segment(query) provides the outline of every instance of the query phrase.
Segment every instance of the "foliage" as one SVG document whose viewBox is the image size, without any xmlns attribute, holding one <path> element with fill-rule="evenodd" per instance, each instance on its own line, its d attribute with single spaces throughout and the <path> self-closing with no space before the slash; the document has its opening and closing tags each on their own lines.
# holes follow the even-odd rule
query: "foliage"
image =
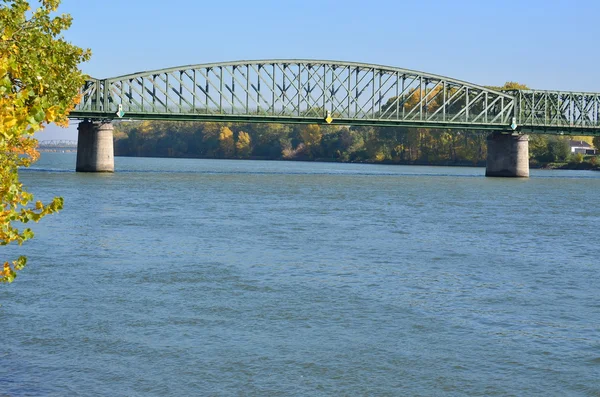
<svg viewBox="0 0 600 397">
<path fill-rule="evenodd" d="M 505 91 L 524 90 L 528 90 L 529 88 L 527 85 L 516 82 L 507 82 L 502 86 L 487 86 L 487 88 L 493 89 L 499 91 Z"/>
<path fill-rule="evenodd" d="M 566 161 L 570 154 L 569 138 L 554 136 L 545 136 L 535 135 L 530 137 L 530 146 L 529 144 L 530 157 L 540 163 L 562 162 Z"/>
<path fill-rule="evenodd" d="M 235 148 L 232 130 L 229 127 L 225 126 L 221 127 L 219 137 L 219 142 L 221 154 L 223 158 L 231 158 L 235 152 Z"/>
<path fill-rule="evenodd" d="M 428 90 L 422 90 L 421 88 L 417 88 L 410 91 L 407 97 L 404 101 L 404 107 L 406 111 L 410 111 L 412 109 L 416 107 L 422 102 L 424 106 L 427 106 L 428 111 L 434 111 L 438 109 L 443 102 L 443 88 L 441 85 L 434 89 Z"/>
<path fill-rule="evenodd" d="M 321 142 L 323 135 L 320 126 L 315 124 L 311 124 L 307 125 L 304 125 L 299 128 L 299 134 L 302 141 L 306 146 L 310 156 L 313 157 L 317 154 L 317 149 Z"/>
<path fill-rule="evenodd" d="M 431 113 L 437 111 L 442 104 L 444 92 L 442 86 L 438 86 L 431 89 L 424 90 L 420 88 L 416 88 L 410 89 L 408 93 L 402 96 L 394 96 L 388 99 L 386 103 L 383 106 L 383 114 L 387 115 L 391 115 L 395 114 L 403 108 L 407 113 L 418 107 L 421 103 L 426 111 Z M 452 88 L 448 90 L 447 95 L 453 95 L 456 90 Z"/>
<path fill-rule="evenodd" d="M 243 158 L 248 158 L 251 152 L 251 138 L 249 134 L 243 131 L 239 131 L 236 146 L 236 152 L 238 157 Z"/>
<path fill-rule="evenodd" d="M 400 127 L 386 127 L 382 128 L 358 126 L 353 127 L 339 126 L 300 125 L 294 127 L 282 124 L 223 124 L 204 122 L 176 122 L 152 121 L 148 122 L 120 122 L 115 125 L 115 150 L 117 155 L 132 156 L 171 156 L 175 157 L 228 158 L 297 159 L 318 159 L 332 161 L 410 163 L 457 164 L 482 165 L 486 156 L 486 133 L 425 129 L 411 129 Z M 147 129 L 149 123 L 150 132 L 140 133 L 140 125 Z"/>
<path fill-rule="evenodd" d="M 593 141 L 594 137 L 590 136 L 574 136 L 576 135 L 572 136 L 569 138 L 573 141 L 579 141 L 588 143 L 589 145 L 593 145 Z"/>
<path fill-rule="evenodd" d="M 570 157 L 570 162 L 577 164 L 582 164 L 584 160 L 584 155 L 581 153 L 576 153 L 571 156 Z"/>
<path fill-rule="evenodd" d="M 563 137 L 551 137 L 548 141 L 547 148 L 547 152 L 551 161 L 565 161 L 569 157 L 570 153 L 570 149 L 569 140 Z"/>
<path fill-rule="evenodd" d="M 593 141 L 592 143 L 595 148 L 599 150 L 600 150 L 600 136 L 595 136 L 594 138 L 593 136 Z"/>
<path fill-rule="evenodd" d="M 30 228 L 19 229 L 31 221 L 37 222 L 46 215 L 60 210 L 63 205 L 63 198 L 56 198 L 48 204 L 33 200 L 33 196 L 25 190 L 18 177 L 18 167 L 27 167 L 38 158 L 37 142 L 32 135 L 45 124 L 53 122 L 64 126 L 68 124 L 67 114 L 77 103 L 79 90 L 85 79 L 76 66 L 89 58 L 90 53 L 67 42 L 59 34 L 71 25 L 71 17 L 67 15 L 53 16 L 61 0 L 42 0 L 39 8 L 32 12 L 26 0 L 4 0 L 0 6 L 0 194 L 2 198 L 2 207 L 0 211 L 0 246 L 14 242 L 20 244 L 34 236 Z M 16 272 L 25 266 L 26 258 L 22 256 L 11 262 L 5 262 L 0 270 L 0 282 L 12 282 L 16 276 Z"/>
</svg>

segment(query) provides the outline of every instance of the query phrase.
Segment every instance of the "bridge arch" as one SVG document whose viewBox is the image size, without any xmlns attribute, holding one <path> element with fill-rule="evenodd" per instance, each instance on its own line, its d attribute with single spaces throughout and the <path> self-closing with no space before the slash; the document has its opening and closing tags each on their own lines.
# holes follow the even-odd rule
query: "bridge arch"
<svg viewBox="0 0 600 397">
<path fill-rule="evenodd" d="M 516 109 L 515 96 L 452 78 L 407 69 L 362 63 L 319 60 L 272 60 L 241 61 L 190 65 L 135 73 L 106 79 L 89 79 L 82 91 L 82 100 L 71 117 L 95 119 L 114 119 L 120 110 L 122 117 L 134 119 L 159 119 L 314 123 L 330 122 L 344 124 L 397 125 L 417 127 L 508 130 Z"/>
</svg>

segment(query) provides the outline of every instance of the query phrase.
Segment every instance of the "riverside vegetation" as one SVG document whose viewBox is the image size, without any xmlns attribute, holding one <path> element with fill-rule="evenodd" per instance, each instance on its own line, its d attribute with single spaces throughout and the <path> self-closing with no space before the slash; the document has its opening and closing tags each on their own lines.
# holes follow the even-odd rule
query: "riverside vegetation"
<svg viewBox="0 0 600 397">
<path fill-rule="evenodd" d="M 400 164 L 465 165 L 484 166 L 487 153 L 486 132 L 461 131 L 442 129 L 415 129 L 399 127 L 382 127 L 313 125 L 193 122 L 153 121 L 121 122 L 115 124 L 115 154 L 122 156 L 159 157 L 183 157 L 235 159 L 308 160 L 344 162 L 362 162 Z M 573 168 L 595 168 L 599 164 L 596 157 L 570 153 L 569 137 L 546 135 L 530 135 L 530 159 L 532 167 Z M 584 137 L 572 137 L 599 146 L 598 138 Z"/>
</svg>

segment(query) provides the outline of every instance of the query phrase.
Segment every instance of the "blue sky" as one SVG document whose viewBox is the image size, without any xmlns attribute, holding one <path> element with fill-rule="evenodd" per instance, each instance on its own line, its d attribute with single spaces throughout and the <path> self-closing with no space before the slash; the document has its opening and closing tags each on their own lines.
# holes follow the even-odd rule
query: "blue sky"
<svg viewBox="0 0 600 397">
<path fill-rule="evenodd" d="M 365 62 L 414 69 L 460 79 L 483 85 L 500 85 L 507 81 L 519 81 L 533 88 L 600 92 L 600 79 L 597 72 L 600 59 L 598 46 L 600 3 L 590 0 L 552 1 L 527 0 L 449 1 L 320 1 L 310 0 L 298 1 L 104 0 L 63 0 L 59 11 L 72 14 L 74 20 L 72 28 L 64 34 L 68 41 L 93 50 L 92 60 L 80 66 L 84 72 L 94 77 L 101 78 L 172 66 L 247 59 L 292 58 L 324 59 Z M 50 125 L 38 139 L 76 139 L 75 126 L 64 130 Z"/>
</svg>

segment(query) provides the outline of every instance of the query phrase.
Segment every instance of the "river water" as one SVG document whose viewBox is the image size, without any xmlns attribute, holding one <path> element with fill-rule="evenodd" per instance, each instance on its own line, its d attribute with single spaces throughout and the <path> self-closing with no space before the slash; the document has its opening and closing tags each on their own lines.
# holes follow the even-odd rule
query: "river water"
<svg viewBox="0 0 600 397">
<path fill-rule="evenodd" d="M 39 199 L 63 195 L 66 209 L 35 226 L 36 238 L 21 247 L 3 247 L 5 258 L 26 252 L 30 263 L 13 284 L 0 286 L 0 396 L 21 396 L 364 395 L 567 395 L 600 396 L 600 249 L 598 245 L 600 172 L 532 170 L 530 179 L 490 179 L 481 168 L 420 167 L 350 164 L 174 159 L 116 158 L 117 174 L 75 174 L 75 154 L 45 153 L 33 169 L 22 172 L 22 180 Z"/>
</svg>

